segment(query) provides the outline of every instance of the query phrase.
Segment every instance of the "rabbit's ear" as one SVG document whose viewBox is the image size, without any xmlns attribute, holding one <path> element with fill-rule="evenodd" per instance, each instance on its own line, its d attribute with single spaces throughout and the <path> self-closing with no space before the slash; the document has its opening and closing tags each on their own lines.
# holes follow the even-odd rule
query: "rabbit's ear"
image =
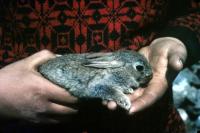
<svg viewBox="0 0 200 133">
<path fill-rule="evenodd" d="M 113 55 L 113 53 L 90 53 L 92 54 L 87 54 L 85 57 L 86 61 L 85 59 L 86 64 L 88 61 L 89 63 L 92 62 L 108 62 L 112 61 L 116 59 L 116 56 Z"/>
<path fill-rule="evenodd" d="M 119 61 L 115 60 L 111 61 L 95 61 L 84 63 L 84 66 L 89 67 L 102 68 L 102 69 L 109 68 L 116 68 L 124 66 L 124 62 Z"/>
<path fill-rule="evenodd" d="M 123 62 L 118 59 L 117 59 L 116 55 L 115 55 L 112 53 L 94 53 L 86 55 L 85 61 L 83 65 L 88 67 L 103 68 L 101 69 L 106 68 L 113 68 L 122 67 L 124 64 L 124 62 Z"/>
<path fill-rule="evenodd" d="M 86 59 L 91 59 L 103 57 L 110 56 L 113 54 L 110 52 L 108 53 L 100 52 L 98 53 L 87 53 L 86 55 Z"/>
</svg>

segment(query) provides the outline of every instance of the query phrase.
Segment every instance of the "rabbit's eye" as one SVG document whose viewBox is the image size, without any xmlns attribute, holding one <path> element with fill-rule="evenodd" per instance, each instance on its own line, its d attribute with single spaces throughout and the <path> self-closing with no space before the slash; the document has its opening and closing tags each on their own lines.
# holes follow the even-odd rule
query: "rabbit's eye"
<svg viewBox="0 0 200 133">
<path fill-rule="evenodd" d="M 135 71 L 136 69 L 139 73 L 140 72 L 144 71 L 144 65 L 140 62 L 136 62 L 134 65 Z"/>
<path fill-rule="evenodd" d="M 140 65 L 137 65 L 136 68 L 136 70 L 141 72 L 142 71 L 144 70 L 144 66 Z"/>
</svg>

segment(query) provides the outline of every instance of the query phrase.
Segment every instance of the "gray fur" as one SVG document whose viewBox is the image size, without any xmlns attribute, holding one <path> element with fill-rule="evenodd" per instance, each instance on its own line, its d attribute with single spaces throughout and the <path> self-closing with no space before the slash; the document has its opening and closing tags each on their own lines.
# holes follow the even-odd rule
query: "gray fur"
<svg viewBox="0 0 200 133">
<path fill-rule="evenodd" d="M 151 67 L 145 58 L 137 52 L 133 51 L 123 50 L 125 51 L 119 51 L 111 53 L 96 53 L 74 54 L 67 54 L 48 61 L 40 66 L 38 70 L 42 75 L 54 83 L 66 89 L 73 95 L 80 98 L 100 98 L 104 100 L 114 100 L 118 105 L 127 110 L 129 110 L 131 106 L 130 99 L 124 94 L 129 94 L 133 92 L 137 88 L 143 84 L 147 84 L 152 77 L 152 71 Z"/>
</svg>

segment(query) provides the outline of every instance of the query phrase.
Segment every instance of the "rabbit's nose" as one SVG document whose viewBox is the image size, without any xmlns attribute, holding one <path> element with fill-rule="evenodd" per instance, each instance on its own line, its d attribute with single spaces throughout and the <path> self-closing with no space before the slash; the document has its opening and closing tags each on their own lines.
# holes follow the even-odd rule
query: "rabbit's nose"
<svg viewBox="0 0 200 133">
<path fill-rule="evenodd" d="M 147 72 L 146 74 L 145 72 L 145 77 L 150 78 L 154 77 L 153 76 L 153 73 L 151 72 Z"/>
</svg>

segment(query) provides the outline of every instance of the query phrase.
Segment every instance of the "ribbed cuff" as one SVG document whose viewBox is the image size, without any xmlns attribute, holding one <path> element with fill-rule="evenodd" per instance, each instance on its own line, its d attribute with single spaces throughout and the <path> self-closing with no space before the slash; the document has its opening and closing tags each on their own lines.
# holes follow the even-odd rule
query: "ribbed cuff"
<svg viewBox="0 0 200 133">
<path fill-rule="evenodd" d="M 173 37 L 178 39 L 183 42 L 186 47 L 187 51 L 187 59 L 184 65 L 186 67 L 191 65 L 195 63 L 199 60 L 200 60 L 200 44 L 195 32 L 185 27 L 180 27 L 176 26 L 178 27 L 168 26 L 170 27 L 166 27 L 158 36 L 159 37 Z"/>
</svg>

